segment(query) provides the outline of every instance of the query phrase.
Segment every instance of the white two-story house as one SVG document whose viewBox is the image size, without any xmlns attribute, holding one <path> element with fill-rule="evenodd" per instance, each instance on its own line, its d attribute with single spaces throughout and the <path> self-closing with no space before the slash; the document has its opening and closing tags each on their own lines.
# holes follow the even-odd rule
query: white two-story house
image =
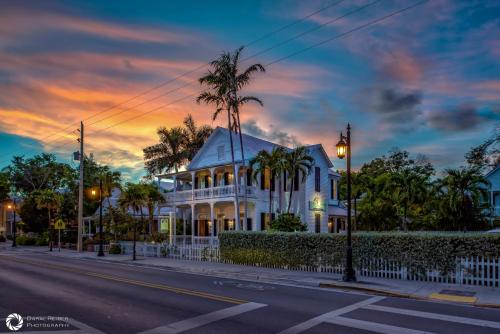
<svg viewBox="0 0 500 334">
<path fill-rule="evenodd" d="M 272 217 L 287 210 L 289 199 L 291 183 L 286 175 L 280 175 L 281 181 L 276 177 L 272 180 L 266 175 L 258 175 L 257 180 L 253 179 L 251 171 L 243 166 L 242 162 L 238 135 L 233 132 L 234 150 L 237 173 L 235 178 L 231 158 L 229 134 L 228 129 L 217 127 L 184 171 L 157 176 L 160 182 L 173 182 L 173 189 L 165 194 L 166 201 L 163 205 L 172 208 L 176 218 L 173 223 L 181 226 L 172 226 L 172 230 L 184 236 L 207 237 L 216 236 L 222 231 L 241 229 L 255 231 L 270 229 L 269 203 L 271 190 L 272 209 Z M 306 224 L 309 232 L 339 232 L 345 230 L 345 221 L 346 211 L 339 203 L 337 185 L 340 175 L 332 170 L 333 166 L 321 144 L 307 146 L 308 152 L 314 159 L 314 165 L 310 174 L 303 183 L 296 176 L 290 212 L 300 216 L 301 220 Z M 246 164 L 262 150 L 271 151 L 277 144 L 244 134 L 243 136 Z M 236 205 L 235 196 L 236 182 L 239 190 L 239 210 Z M 245 191 L 247 199 L 247 218 L 244 222 L 244 209 Z M 241 227 L 235 221 L 239 211 Z"/>
</svg>

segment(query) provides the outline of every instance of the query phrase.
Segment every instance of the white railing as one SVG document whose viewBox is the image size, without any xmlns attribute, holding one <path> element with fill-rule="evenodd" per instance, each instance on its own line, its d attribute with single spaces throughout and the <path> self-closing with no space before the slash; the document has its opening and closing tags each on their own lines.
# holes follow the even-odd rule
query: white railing
<svg viewBox="0 0 500 334">
<path fill-rule="evenodd" d="M 104 244 L 103 247 L 103 251 L 105 252 L 109 252 L 110 245 L 108 244 Z M 93 246 L 93 250 L 94 252 L 98 252 L 99 250 L 99 244 L 94 244 Z"/>
<path fill-rule="evenodd" d="M 169 192 L 164 194 L 165 200 L 168 202 L 183 202 L 195 200 L 215 198 L 224 197 L 234 196 L 235 190 L 235 185 L 226 185 L 228 186 L 223 186 L 191 190 L 185 190 L 173 192 Z M 255 196 L 256 192 L 256 186 L 239 186 L 239 195 L 243 196 L 246 189 L 247 196 Z"/>
</svg>

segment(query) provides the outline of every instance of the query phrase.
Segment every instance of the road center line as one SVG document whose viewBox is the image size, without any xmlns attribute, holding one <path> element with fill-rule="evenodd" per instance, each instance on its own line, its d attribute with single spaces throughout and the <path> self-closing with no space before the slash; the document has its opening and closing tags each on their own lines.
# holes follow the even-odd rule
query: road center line
<svg viewBox="0 0 500 334">
<path fill-rule="evenodd" d="M 250 303 L 243 304 L 223 309 L 188 319 L 177 322 L 164 326 L 159 327 L 139 333 L 140 334 L 158 334 L 162 333 L 168 334 L 179 333 L 199 327 L 227 318 L 251 311 L 268 305 L 264 304 L 250 302 Z"/>
<path fill-rule="evenodd" d="M 371 304 L 375 303 L 381 300 L 385 299 L 385 297 L 379 296 L 374 296 L 376 297 L 369 298 L 360 302 L 352 304 L 342 308 L 334 310 L 316 317 L 280 332 L 279 334 L 291 334 L 300 333 L 309 329 L 317 325 L 330 319 L 343 314 L 348 313 L 365 306 Z"/>
<path fill-rule="evenodd" d="M 378 333 L 387 334 L 434 334 L 434 332 L 429 332 L 395 326 L 384 324 L 366 321 L 338 316 L 338 317 L 329 318 L 326 322 L 337 325 L 345 326 L 347 327 L 365 330 Z"/>
<path fill-rule="evenodd" d="M 361 308 L 365 309 L 386 312 L 417 317 L 446 321 L 477 326 L 493 328 L 500 329 L 500 322 L 496 322 L 492 321 L 477 319 L 463 317 L 432 313 L 420 311 L 390 307 L 378 305 L 367 305 Z"/>
</svg>

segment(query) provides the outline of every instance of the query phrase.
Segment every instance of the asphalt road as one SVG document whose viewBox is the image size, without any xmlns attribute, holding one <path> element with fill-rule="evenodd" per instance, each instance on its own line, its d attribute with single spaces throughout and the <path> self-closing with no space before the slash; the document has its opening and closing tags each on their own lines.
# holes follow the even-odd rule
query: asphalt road
<svg viewBox="0 0 500 334">
<path fill-rule="evenodd" d="M 10 313 L 17 313 L 23 317 L 23 325 L 18 331 L 73 333 L 219 333 L 396 333 L 401 334 L 416 333 L 500 333 L 500 310 L 433 302 L 385 297 L 315 288 L 305 288 L 226 279 L 175 272 L 166 270 L 100 262 L 93 260 L 80 260 L 17 252 L 0 252 L 0 332 L 10 332 L 3 321 Z M 14 319 L 11 324 L 19 324 Z"/>
</svg>

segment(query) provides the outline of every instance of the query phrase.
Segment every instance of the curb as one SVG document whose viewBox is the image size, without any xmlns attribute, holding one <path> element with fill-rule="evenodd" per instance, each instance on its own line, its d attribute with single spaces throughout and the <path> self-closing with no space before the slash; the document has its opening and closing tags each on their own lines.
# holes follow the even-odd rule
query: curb
<svg viewBox="0 0 500 334">
<path fill-rule="evenodd" d="M 321 282 L 318 287 L 325 288 L 330 288 L 350 290 L 356 291 L 360 291 L 373 294 L 386 296 L 390 297 L 394 297 L 427 301 L 439 302 L 439 300 L 427 297 L 410 294 L 401 293 L 389 290 L 349 285 L 351 284 L 335 283 L 325 283 Z M 489 308 L 500 309 L 500 304 L 478 303 L 453 302 L 447 301 L 449 303 L 455 304 L 468 305 L 476 307 Z"/>
</svg>

